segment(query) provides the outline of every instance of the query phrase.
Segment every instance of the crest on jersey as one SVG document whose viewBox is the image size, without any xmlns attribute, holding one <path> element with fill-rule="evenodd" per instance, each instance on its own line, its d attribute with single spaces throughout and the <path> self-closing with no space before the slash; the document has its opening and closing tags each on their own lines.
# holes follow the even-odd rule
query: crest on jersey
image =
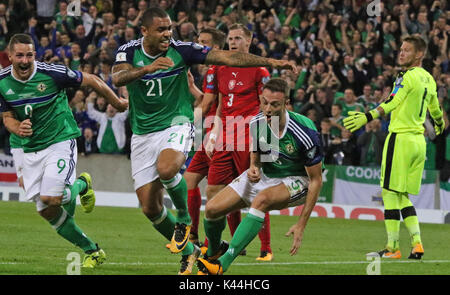
<svg viewBox="0 0 450 295">
<path fill-rule="evenodd" d="M 208 74 L 206 78 L 207 82 L 207 83 L 211 83 L 212 82 L 214 78 L 214 74 Z"/>
<path fill-rule="evenodd" d="M 287 144 L 285 147 L 286 151 L 290 154 L 294 153 L 295 149 L 293 145 L 291 144 Z"/>
<path fill-rule="evenodd" d="M 37 85 L 37 89 L 41 92 L 44 92 L 45 91 L 47 87 L 46 84 L 42 83 L 40 83 Z"/>
<path fill-rule="evenodd" d="M 236 84 L 236 80 L 230 80 L 228 84 L 229 90 L 235 89 L 234 88 Z"/>
<path fill-rule="evenodd" d="M 265 84 L 270 80 L 270 78 L 268 75 L 267 77 L 263 77 L 262 79 L 262 83 Z"/>
<path fill-rule="evenodd" d="M 403 82 L 403 77 L 401 76 L 397 78 L 395 82 L 395 87 L 402 88 L 403 88 L 403 85 L 400 84 Z"/>
</svg>

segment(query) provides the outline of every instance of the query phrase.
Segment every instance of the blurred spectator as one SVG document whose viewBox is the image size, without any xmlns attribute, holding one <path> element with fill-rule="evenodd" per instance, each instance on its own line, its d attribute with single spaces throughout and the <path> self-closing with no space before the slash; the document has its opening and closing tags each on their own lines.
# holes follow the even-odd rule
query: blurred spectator
<svg viewBox="0 0 450 295">
<path fill-rule="evenodd" d="M 78 151 L 81 155 L 86 156 L 93 153 L 98 153 L 97 140 L 96 136 L 94 134 L 93 130 L 90 128 L 85 128 L 83 131 L 82 136 L 81 136 L 77 139 L 77 143 Z"/>
<path fill-rule="evenodd" d="M 108 104 L 104 113 L 95 110 L 94 103 L 95 95 L 93 94 L 87 98 L 87 111 L 90 118 L 98 122 L 99 126 L 99 129 L 97 137 L 97 144 L 100 153 L 114 154 L 123 152 L 126 141 L 125 121 L 128 115 L 128 111 L 118 113 L 117 111 L 112 105 Z"/>
<path fill-rule="evenodd" d="M 360 164 L 364 166 L 377 166 L 381 165 L 382 155 L 383 148 L 387 133 L 381 130 L 381 121 L 378 119 L 376 119 L 366 124 L 364 133 L 357 138 L 357 143 L 361 148 L 361 157 Z"/>
<path fill-rule="evenodd" d="M 326 118 L 322 120 L 320 125 L 321 127 L 320 131 L 321 135 L 321 141 L 323 149 L 324 159 L 324 164 L 336 164 L 334 160 L 334 155 L 337 151 L 336 148 L 341 142 L 339 137 L 336 137 L 331 134 L 331 120 L 328 118 Z"/>
</svg>

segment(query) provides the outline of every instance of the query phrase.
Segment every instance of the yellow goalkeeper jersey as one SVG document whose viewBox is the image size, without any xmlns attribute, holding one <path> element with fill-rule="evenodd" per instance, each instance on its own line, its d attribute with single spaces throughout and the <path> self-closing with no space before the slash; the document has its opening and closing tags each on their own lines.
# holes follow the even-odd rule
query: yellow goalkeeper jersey
<svg viewBox="0 0 450 295">
<path fill-rule="evenodd" d="M 436 84 L 431 74 L 421 67 L 415 67 L 403 72 L 399 73 L 394 83 L 393 90 L 388 99 L 380 105 L 384 110 L 386 114 L 391 112 L 391 119 L 389 127 L 389 132 L 398 133 L 418 133 L 422 134 L 424 131 L 424 123 L 428 109 L 433 118 L 439 118 L 442 114 L 437 97 Z"/>
</svg>

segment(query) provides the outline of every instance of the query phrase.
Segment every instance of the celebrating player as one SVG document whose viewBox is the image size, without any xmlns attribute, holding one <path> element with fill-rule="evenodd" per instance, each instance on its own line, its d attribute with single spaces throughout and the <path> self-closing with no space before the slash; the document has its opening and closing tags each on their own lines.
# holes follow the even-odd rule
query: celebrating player
<svg viewBox="0 0 450 295">
<path fill-rule="evenodd" d="M 380 184 L 382 188 L 382 196 L 385 210 L 384 215 L 388 241 L 385 249 L 378 252 L 367 253 L 371 256 L 380 256 L 385 258 L 398 259 L 402 257 L 399 248 L 400 214 L 401 215 L 410 234 L 412 248 L 409 259 L 421 259 L 424 251 L 421 239 L 419 223 L 414 206 L 410 200 L 408 194 L 417 195 L 420 190 L 426 152 L 426 143 L 423 135 L 426 116 L 428 110 L 435 123 L 436 134 L 442 133 L 444 129 L 443 113 L 439 105 L 436 90 L 436 84 L 433 78 L 422 66 L 422 61 L 425 55 L 427 46 L 424 40 L 417 36 L 409 36 L 404 39 L 400 49 L 398 64 L 405 70 L 398 74 L 390 97 L 376 108 L 366 113 L 356 112 L 349 112 L 349 116 L 344 119 L 344 127 L 353 132 L 372 120 L 392 112 L 388 135 L 384 146 L 382 159 Z"/>
<path fill-rule="evenodd" d="M 19 144 L 23 149 L 23 181 L 27 199 L 35 200 L 38 213 L 50 223 L 59 235 L 80 248 L 86 253 L 82 266 L 92 268 L 106 260 L 106 254 L 75 224 L 74 215 L 77 195 L 79 195 L 83 210 L 88 213 L 93 210 L 95 203 L 95 196 L 90 175 L 84 172 L 75 181 L 75 171 L 77 159 L 77 148 L 75 138 L 81 135 L 80 131 L 69 107 L 65 88 L 82 86 L 91 87 L 119 110 L 124 111 L 128 105 L 126 101 L 120 100 L 106 84 L 96 76 L 71 70 L 61 65 L 53 65 L 35 61 L 36 54 L 32 38 L 25 34 L 16 34 L 9 40 L 9 58 L 12 64 L 0 72 L 0 110 L 3 114 L 3 121 L 8 130 L 21 138 Z"/>
<path fill-rule="evenodd" d="M 207 203 L 205 215 L 211 223 L 217 223 L 211 230 L 206 232 L 210 244 L 214 243 L 219 244 L 221 240 L 221 234 L 224 228 L 223 216 L 234 210 L 249 207 L 249 212 L 239 225 L 230 243 L 228 250 L 219 258 L 198 259 L 199 274 L 223 274 L 240 252 L 255 238 L 262 226 L 266 212 L 304 204 L 299 221 L 290 228 L 286 235 L 293 235 L 294 240 L 290 250 L 291 255 L 296 254 L 301 244 L 305 227 L 319 195 L 322 184 L 322 162 L 323 154 L 319 134 L 311 120 L 301 115 L 286 110 L 287 99 L 289 91 L 286 81 L 279 78 L 273 78 L 264 85 L 260 101 L 262 112 L 253 118 L 251 122 L 251 133 L 253 142 L 250 165 L 249 169 L 234 180 Z"/>
<path fill-rule="evenodd" d="M 267 69 L 263 67 L 254 68 L 242 68 L 223 66 L 218 66 L 215 76 L 211 76 L 219 94 L 219 99 L 215 123 L 206 148 L 206 153 L 212 158 L 208 175 L 207 197 L 208 201 L 234 179 L 248 169 L 250 163 L 249 134 L 248 121 L 259 112 L 259 99 L 264 83 L 270 79 L 270 75 Z M 227 39 L 230 51 L 248 52 L 252 41 L 252 32 L 246 27 L 241 24 L 230 25 Z M 264 224 L 259 234 L 261 242 L 260 256 L 256 260 L 271 261 L 273 256 L 270 244 L 270 218 L 267 212 Z M 241 212 L 237 210 L 226 215 L 232 236 L 241 220 Z M 209 247 L 206 254 L 210 257 L 216 256 L 219 249 Z M 204 219 L 205 229 L 210 226 L 208 219 Z"/>
<path fill-rule="evenodd" d="M 199 252 L 188 240 L 190 232 L 191 222 L 187 206 L 187 188 L 185 179 L 179 172 L 185 161 L 192 144 L 193 127 L 192 123 L 193 117 L 192 104 L 189 93 L 186 70 L 191 64 L 222 64 L 245 67 L 252 66 L 269 66 L 296 70 L 295 64 L 286 61 L 264 58 L 248 54 L 218 50 L 212 50 L 197 43 L 176 41 L 172 39 L 171 20 L 169 16 L 163 9 L 153 7 L 146 10 L 143 15 L 141 30 L 143 38 L 131 41 L 119 48 L 113 70 L 113 83 L 117 86 L 127 85 L 130 99 L 130 122 L 133 133 L 131 145 L 132 176 L 134 180 L 134 186 L 143 211 L 160 233 L 171 242 L 171 252 L 176 253 L 182 252 L 180 274 L 189 274 Z M 163 207 L 163 191 L 165 187 L 177 210 L 176 218 Z"/>
</svg>

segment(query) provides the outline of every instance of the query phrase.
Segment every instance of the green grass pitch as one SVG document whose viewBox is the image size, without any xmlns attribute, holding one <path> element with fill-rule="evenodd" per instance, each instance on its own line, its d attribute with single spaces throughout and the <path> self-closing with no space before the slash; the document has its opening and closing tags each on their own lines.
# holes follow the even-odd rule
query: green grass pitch
<svg viewBox="0 0 450 295">
<path fill-rule="evenodd" d="M 366 260 L 365 253 L 381 249 L 385 242 L 384 222 L 379 221 L 345 220 L 341 219 L 311 218 L 305 232 L 302 246 L 296 256 L 289 256 L 289 250 L 292 240 L 284 235 L 298 217 L 286 216 L 271 216 L 271 243 L 275 259 L 271 262 L 258 262 L 254 259 L 259 255 L 260 240 L 256 238 L 247 248 L 247 256 L 239 256 L 226 274 L 235 275 L 365 275 L 370 261 Z M 78 205 L 75 216 L 76 221 L 86 234 L 101 245 L 107 255 L 107 261 L 98 268 L 91 270 L 81 270 L 82 275 L 174 275 L 178 273 L 180 255 L 171 254 L 165 247 L 166 241 L 156 231 L 138 208 L 96 207 L 91 214 L 84 214 Z M 65 275 L 69 261 L 65 259 L 70 252 L 82 252 L 63 239 L 36 213 L 34 203 L 4 202 L 0 203 L 0 274 L 23 275 Z M 393 261 L 381 260 L 380 271 L 382 275 L 450 275 L 450 225 L 421 224 L 422 235 L 425 251 L 422 261 L 412 261 L 407 259 L 410 249 L 408 234 L 402 223 L 401 234 L 401 243 L 402 259 Z M 230 237 L 228 228 L 223 237 L 229 241 Z M 203 237 L 202 220 L 199 233 Z"/>
</svg>

